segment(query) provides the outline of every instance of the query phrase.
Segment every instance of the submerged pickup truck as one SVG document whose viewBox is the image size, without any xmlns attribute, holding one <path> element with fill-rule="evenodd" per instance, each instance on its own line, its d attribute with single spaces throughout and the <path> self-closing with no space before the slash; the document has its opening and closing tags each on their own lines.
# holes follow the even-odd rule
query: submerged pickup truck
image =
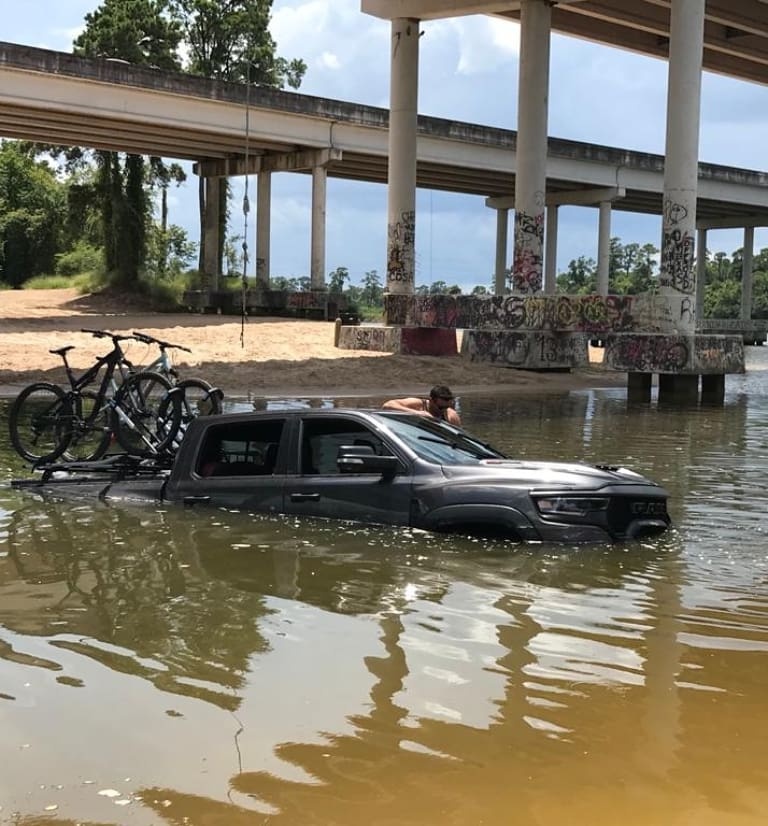
<svg viewBox="0 0 768 826">
<path fill-rule="evenodd" d="M 410 413 L 335 409 L 240 413 L 196 418 L 191 424 L 175 456 L 166 466 L 120 455 L 97 462 L 50 465 L 34 478 L 13 481 L 12 486 L 46 495 L 66 498 L 92 496 L 108 501 L 141 500 L 195 506 L 214 506 L 264 512 L 409 526 L 432 531 L 503 537 L 518 541 L 592 542 L 625 540 L 661 533 L 670 526 L 666 491 L 654 482 L 624 467 L 512 459 L 466 432 L 443 422 Z"/>
</svg>

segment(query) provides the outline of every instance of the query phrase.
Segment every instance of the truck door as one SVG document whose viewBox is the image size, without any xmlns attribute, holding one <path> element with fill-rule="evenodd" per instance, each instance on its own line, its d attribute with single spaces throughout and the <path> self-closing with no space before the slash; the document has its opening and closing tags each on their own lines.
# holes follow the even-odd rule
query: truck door
<svg viewBox="0 0 768 826">
<path fill-rule="evenodd" d="M 285 511 L 291 514 L 354 520 L 364 522 L 407 525 L 410 521 L 412 478 L 406 462 L 402 462 L 400 471 L 386 479 L 381 473 L 360 472 L 341 472 L 337 464 L 338 448 L 343 445 L 370 446 L 377 455 L 393 455 L 396 451 L 367 425 L 351 417 L 330 414 L 326 416 L 311 415 L 301 419 L 298 437 L 298 462 L 297 473 L 286 476 L 285 495 Z"/>
<path fill-rule="evenodd" d="M 211 426 L 204 431 L 191 474 L 177 484 L 174 498 L 188 505 L 202 504 L 272 513 L 283 513 L 283 496 L 287 452 L 284 437 L 287 431 L 284 416 L 272 418 L 261 418 Z"/>
</svg>

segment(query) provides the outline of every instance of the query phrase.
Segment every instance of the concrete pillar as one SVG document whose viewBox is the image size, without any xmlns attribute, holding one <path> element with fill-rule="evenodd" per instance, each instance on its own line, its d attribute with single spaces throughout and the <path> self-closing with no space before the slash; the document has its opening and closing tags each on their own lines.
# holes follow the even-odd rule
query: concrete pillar
<svg viewBox="0 0 768 826">
<path fill-rule="evenodd" d="M 550 0 L 521 0 L 520 23 L 520 63 L 518 97 L 518 118 L 514 239 L 513 290 L 525 293 L 535 293 L 542 289 L 546 178 L 549 68 L 551 9 Z"/>
<path fill-rule="evenodd" d="M 419 22 L 408 17 L 391 20 L 391 61 L 388 184 L 388 238 L 386 292 L 412 295 L 415 282 L 415 224 L 418 84 Z"/>
<path fill-rule="evenodd" d="M 673 406 L 697 404 L 699 399 L 699 374 L 659 374 L 658 381 L 658 404 L 667 404 Z"/>
<path fill-rule="evenodd" d="M 706 374 L 701 376 L 701 402 L 704 404 L 710 404 L 719 406 L 723 404 L 725 393 L 725 374 Z"/>
<path fill-rule="evenodd" d="M 695 274 L 694 267 L 700 102 L 705 0 L 676 0 L 671 4 L 666 143 L 660 278 L 660 291 L 670 301 L 678 332 L 692 334 L 695 330 Z"/>
<path fill-rule="evenodd" d="M 697 234 L 696 248 L 697 252 L 696 259 L 696 278 L 695 301 L 695 317 L 698 324 L 704 316 L 704 296 L 706 284 L 707 268 L 707 254 L 706 250 L 707 238 L 707 229 L 698 229 Z"/>
<path fill-rule="evenodd" d="M 602 201 L 599 206 L 598 249 L 597 293 L 602 296 L 607 296 L 609 292 L 610 250 L 611 218 L 611 201 Z"/>
<path fill-rule="evenodd" d="M 258 173 L 257 180 L 256 240 L 256 287 L 264 289 L 268 289 L 270 285 L 270 253 L 271 219 L 271 171 L 263 171 Z"/>
<path fill-rule="evenodd" d="M 327 171 L 325 166 L 315 166 L 312 170 L 312 211 L 311 234 L 311 266 L 310 279 L 312 289 L 325 289 L 326 227 Z"/>
<path fill-rule="evenodd" d="M 652 383 L 652 373 L 647 373 L 629 372 L 627 375 L 628 382 L 627 387 L 627 402 L 634 404 L 647 403 L 651 401 Z"/>
<path fill-rule="evenodd" d="M 557 286 L 556 282 L 557 274 L 557 246 L 559 205 L 551 205 L 546 208 L 545 257 L 544 280 L 544 292 L 551 295 L 556 293 Z"/>
<path fill-rule="evenodd" d="M 496 248 L 495 267 L 494 290 L 494 295 L 503 295 L 507 287 L 506 279 L 507 261 L 509 210 L 506 208 L 497 208 Z"/>
<path fill-rule="evenodd" d="M 752 316 L 753 261 L 754 233 L 754 227 L 744 227 L 744 233 L 742 275 L 741 321 L 749 321 Z"/>
<path fill-rule="evenodd" d="M 217 177 L 206 177 L 205 182 L 205 203 L 204 226 L 205 241 L 204 248 L 204 270 L 209 289 L 214 290 L 218 289 L 221 270 L 221 262 L 219 256 L 220 245 L 219 240 L 220 224 L 219 226 L 220 206 L 221 179 Z"/>
</svg>

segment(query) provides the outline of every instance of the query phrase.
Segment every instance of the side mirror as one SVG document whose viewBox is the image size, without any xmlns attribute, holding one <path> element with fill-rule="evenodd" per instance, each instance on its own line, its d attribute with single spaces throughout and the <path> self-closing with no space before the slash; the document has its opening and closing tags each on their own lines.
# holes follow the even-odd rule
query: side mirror
<svg viewBox="0 0 768 826">
<path fill-rule="evenodd" d="M 400 461 L 394 456 L 384 456 L 376 455 L 373 447 L 366 445 L 343 445 L 338 448 L 337 467 L 341 473 L 379 473 L 386 477 L 393 477 L 400 467 Z"/>
</svg>

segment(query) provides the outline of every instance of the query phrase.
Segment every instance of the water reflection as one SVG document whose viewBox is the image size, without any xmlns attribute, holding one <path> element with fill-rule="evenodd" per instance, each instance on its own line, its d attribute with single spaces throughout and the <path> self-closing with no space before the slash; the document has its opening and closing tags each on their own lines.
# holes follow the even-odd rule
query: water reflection
<svg viewBox="0 0 768 826">
<path fill-rule="evenodd" d="M 615 390 L 545 399 L 462 398 L 462 413 L 471 428 L 516 455 L 626 463 L 669 486 L 677 529 L 643 544 L 576 548 L 517 547 L 403 530 L 209 511 L 50 504 L 0 489 L 0 754 L 0 822 L 193 823 L 605 823 L 762 822 L 766 804 L 762 662 L 768 638 L 768 568 L 760 518 L 768 453 L 762 436 L 768 407 L 732 392 L 721 409 L 686 412 L 629 409 Z"/>
</svg>

